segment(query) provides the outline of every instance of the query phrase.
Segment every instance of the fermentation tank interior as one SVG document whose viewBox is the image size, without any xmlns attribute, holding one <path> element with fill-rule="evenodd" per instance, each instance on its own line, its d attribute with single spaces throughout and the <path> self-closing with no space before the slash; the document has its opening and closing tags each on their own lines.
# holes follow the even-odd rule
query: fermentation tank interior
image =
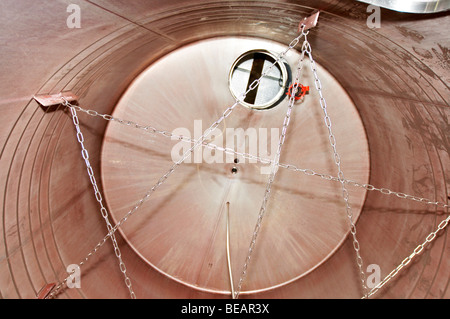
<svg viewBox="0 0 450 319">
<path fill-rule="evenodd" d="M 448 195 L 449 177 L 449 15 L 444 1 L 439 1 L 439 12 L 406 13 L 396 8 L 377 7 L 365 1 L 312 0 L 264 1 L 104 1 L 19 1 L 5 0 L 0 3 L 1 48 L 0 121 L 0 183 L 2 211 L 0 250 L 0 298 L 10 299 L 42 297 L 42 291 L 61 284 L 53 298 L 64 299 L 123 298 L 232 298 L 232 289 L 240 289 L 239 299 L 335 298 L 360 298 L 377 283 L 398 270 L 371 298 L 450 298 L 449 279 Z M 293 45 L 292 40 L 301 35 L 299 22 L 319 11 L 318 23 Z M 45 105 L 38 97 L 57 96 L 62 91 L 69 100 Z M 301 73 L 298 100 L 291 95 L 302 56 Z M 278 167 L 274 165 L 281 135 L 287 127 Z M 251 83 L 265 72 L 267 76 L 256 90 Z M 239 95 L 252 88 L 254 93 L 238 104 Z M 204 141 L 199 140 L 213 123 L 218 123 Z M 312 56 L 301 53 L 307 38 Z M 275 176 L 267 198 L 269 176 Z"/>
</svg>

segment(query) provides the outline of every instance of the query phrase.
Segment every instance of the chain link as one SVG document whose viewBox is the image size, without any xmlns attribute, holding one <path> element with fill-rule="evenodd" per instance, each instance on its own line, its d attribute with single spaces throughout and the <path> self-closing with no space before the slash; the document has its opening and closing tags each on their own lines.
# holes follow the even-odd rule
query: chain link
<svg viewBox="0 0 450 319">
<path fill-rule="evenodd" d="M 124 215 L 114 227 L 108 227 L 108 233 L 104 237 L 88 254 L 79 264 L 81 266 L 85 264 L 104 244 L 109 237 L 113 238 L 114 234 L 121 225 L 133 214 L 141 207 L 144 202 L 148 200 L 153 192 L 164 183 L 167 179 L 176 169 L 193 151 L 199 144 L 201 144 L 208 135 L 228 116 L 238 103 L 236 100 L 236 103 L 226 109 L 222 116 L 210 126 L 195 144 L 187 151 L 183 154 L 182 158 L 173 165 L 157 182 L 135 205 L 129 212 Z M 56 286 L 51 295 L 54 296 L 57 292 L 67 281 L 71 277 L 69 276 Z M 68 101 L 66 105 L 71 111 L 75 111 L 78 107 L 73 106 Z M 87 153 L 84 148 L 82 152 L 83 159 L 85 159 Z M 79 125 L 78 116 L 74 120 L 75 126 Z M 131 122 L 119 121 L 121 124 L 131 125 Z M 130 282 L 128 278 L 126 282 L 128 288 Z M 90 111 L 89 115 L 94 114 L 94 113 Z M 113 116 L 109 118 L 113 121 Z M 122 269 L 126 270 L 126 266 Z M 135 296 L 133 292 L 132 296 Z"/>
<path fill-rule="evenodd" d="M 308 42 L 301 47 L 308 55 L 310 62 L 310 67 L 313 73 L 315 86 L 320 98 L 319 101 L 321 107 L 324 115 L 324 122 L 328 130 L 329 136 L 329 140 L 333 153 L 334 160 L 338 170 L 338 179 L 342 186 L 342 196 L 345 203 L 346 214 L 350 224 L 350 230 L 353 242 L 353 246 L 356 256 L 356 263 L 358 267 L 361 284 L 364 295 L 367 295 L 366 276 L 363 266 L 363 262 L 360 251 L 360 245 L 356 235 L 356 227 L 353 221 L 353 215 L 349 201 L 349 196 L 345 181 L 344 174 L 341 167 L 341 159 L 337 149 L 335 136 L 333 135 L 331 119 L 328 114 L 326 101 L 323 95 L 321 82 L 318 76 L 316 63 L 314 59 L 313 59 L 311 47 Z"/>
<path fill-rule="evenodd" d="M 353 216 L 349 202 L 349 196 L 346 185 L 363 188 L 368 191 L 377 191 L 385 195 L 394 195 L 400 198 L 419 202 L 444 208 L 450 208 L 449 204 L 390 190 L 386 188 L 378 188 L 369 184 L 363 184 L 356 181 L 345 179 L 341 166 L 341 159 L 337 151 L 336 140 L 332 130 L 332 123 L 327 111 L 327 104 L 322 92 L 322 86 L 318 76 L 316 64 L 312 56 L 311 47 L 307 39 L 307 33 L 302 29 L 301 34 L 292 40 L 288 46 L 266 70 L 261 76 L 250 84 L 247 91 L 242 94 L 242 99 L 252 90 L 258 86 L 261 80 L 283 57 L 286 53 L 297 45 L 303 36 L 302 53 L 297 72 L 297 78 L 294 84 L 294 91 L 290 99 L 276 155 L 274 160 L 268 159 L 222 147 L 204 141 L 220 123 L 231 114 L 233 110 L 241 101 L 237 99 L 235 103 L 224 111 L 221 117 L 212 124 L 199 139 L 195 140 L 150 126 L 145 126 L 138 123 L 117 118 L 108 114 L 101 114 L 94 110 L 88 110 L 76 105 L 72 105 L 66 100 L 64 104 L 71 110 L 72 119 L 77 131 L 77 139 L 82 148 L 82 157 L 86 164 L 88 174 L 95 193 L 95 197 L 101 207 L 100 211 L 107 225 L 108 233 L 87 255 L 78 265 L 83 266 L 105 243 L 110 238 L 113 243 L 115 254 L 119 261 L 119 267 L 125 278 L 125 283 L 130 292 L 131 298 L 136 298 L 132 288 L 131 281 L 127 275 L 125 265 L 121 258 L 121 254 L 114 233 L 151 195 L 199 145 L 250 159 L 256 160 L 262 163 L 271 165 L 271 170 L 266 187 L 266 191 L 254 231 L 235 297 L 239 296 L 244 281 L 246 276 L 248 267 L 260 228 L 276 173 L 279 167 L 302 173 L 309 176 L 317 176 L 326 180 L 340 182 L 342 186 L 342 196 L 344 200 L 347 214 L 350 224 L 350 229 L 353 239 L 353 245 L 356 255 L 356 262 L 359 269 L 360 278 L 364 292 L 363 298 L 367 298 L 373 295 L 390 280 L 402 269 L 409 264 L 412 259 L 423 251 L 425 247 L 435 240 L 437 234 L 449 224 L 450 216 L 441 222 L 436 230 L 427 236 L 425 242 L 417 246 L 411 254 L 379 284 L 367 293 L 365 273 L 363 269 L 363 261 L 360 254 L 360 245 L 356 235 L 356 227 L 353 221 Z M 94 117 L 100 117 L 108 121 L 113 121 L 123 125 L 191 143 L 193 145 L 158 181 L 115 226 L 110 223 L 107 210 L 103 205 L 102 197 L 97 185 L 92 168 L 89 161 L 89 155 L 84 146 L 84 137 L 80 130 L 77 110 Z M 318 173 L 311 169 L 302 169 L 290 164 L 280 163 L 281 149 L 284 143 L 295 95 L 298 88 L 298 80 L 302 67 L 302 62 L 305 54 L 309 56 L 311 69 L 314 75 L 315 86 L 319 94 L 319 102 L 324 114 L 324 121 L 329 133 L 329 140 L 333 153 L 334 161 L 338 169 L 338 176 Z M 54 288 L 49 297 L 54 297 L 67 282 L 72 273 Z"/>
<path fill-rule="evenodd" d="M 284 120 L 281 134 L 274 160 L 271 163 L 271 172 L 268 179 L 262 204 L 259 213 L 245 261 L 237 287 L 234 298 L 238 298 L 247 275 L 248 268 L 256 243 L 257 238 L 261 228 L 262 221 L 266 211 L 267 203 L 269 199 L 273 183 L 278 170 L 282 147 L 285 141 L 288 126 L 289 126 L 291 114 L 299 84 L 299 81 L 302 69 L 304 56 L 304 51 L 302 53 L 298 64 L 296 78 L 293 87 L 293 92 L 290 98 L 286 114 Z M 302 33 L 305 37 L 306 42 L 306 36 Z"/>
<path fill-rule="evenodd" d="M 401 192 L 397 192 L 386 188 L 378 188 L 370 184 L 362 184 L 352 180 L 346 180 L 346 183 L 353 186 L 363 188 L 369 191 L 377 191 L 385 195 L 394 195 L 399 198 L 404 199 L 420 202 L 424 203 L 425 204 L 432 205 L 443 208 L 450 208 L 450 205 L 443 202 L 437 201 L 433 201 L 429 199 L 417 196 L 406 194 Z"/>
<path fill-rule="evenodd" d="M 167 179 L 176 169 L 199 145 L 203 144 L 205 139 L 213 132 L 221 122 L 231 114 L 234 109 L 242 100 L 237 99 L 233 105 L 227 108 L 219 119 L 214 122 L 194 144 L 189 150 L 184 153 L 180 160 L 175 163 L 157 182 L 114 227 L 107 221 L 108 233 L 88 254 L 79 264 L 81 266 L 85 264 L 104 244 L 108 238 L 112 238 L 113 243 L 118 243 L 113 239 L 115 231 L 135 212 L 136 212 L 158 187 L 162 185 Z M 90 166 L 88 159 L 88 153 L 83 144 L 84 139 L 79 128 L 79 120 L 76 114 L 76 110 L 82 111 L 91 116 L 100 116 L 104 119 L 110 121 L 115 121 L 121 124 L 156 133 L 159 133 L 165 136 L 172 136 L 171 132 L 161 131 L 149 126 L 143 126 L 131 121 L 125 121 L 106 114 L 100 114 L 94 110 L 86 110 L 65 100 L 64 105 L 70 109 L 72 114 L 74 124 L 77 129 L 77 137 L 79 142 L 82 146 L 82 156 L 88 167 L 88 171 L 91 182 L 95 181 Z M 269 65 L 259 78 L 252 82 L 246 92 L 242 94 L 241 99 L 245 99 L 247 94 L 258 86 L 262 78 L 266 76 L 276 64 L 280 62 L 284 55 L 298 43 L 300 35 L 292 41 L 287 49 L 279 55 L 271 65 Z M 51 296 L 54 297 L 71 276 L 67 276 L 63 281 L 58 284 L 52 292 Z M 95 182 L 94 190 L 97 201 L 102 205 L 101 196 Z M 136 297 L 134 293 L 131 289 L 131 281 L 125 276 L 125 282 L 130 291 L 132 297 Z M 120 267 L 121 271 L 126 275 L 126 268 L 122 261 Z M 121 261 L 121 255 L 115 247 L 115 254 Z M 102 217 L 107 210 L 102 206 Z"/>
<path fill-rule="evenodd" d="M 411 200 L 448 209 L 450 205 L 439 201 L 435 201 L 425 198 L 394 191 L 386 188 L 378 188 L 370 184 L 365 184 L 352 180 L 342 179 L 345 183 L 351 186 L 363 188 L 368 191 L 376 191 L 386 195 L 394 195 L 401 199 Z M 196 143 L 196 140 L 180 135 L 175 135 L 171 132 L 160 130 L 150 126 L 145 126 L 135 123 L 115 118 L 109 115 L 103 115 L 91 110 L 86 110 L 78 106 L 73 106 L 78 110 L 82 111 L 92 116 L 99 116 L 105 119 L 115 121 L 118 123 L 123 124 L 147 131 L 175 139 L 191 143 Z M 235 149 L 221 147 L 204 141 L 202 145 L 209 148 L 229 154 L 240 156 L 247 159 L 260 161 L 260 163 L 274 165 L 275 161 L 250 154 L 233 150 Z M 292 164 L 278 163 L 278 166 L 296 172 L 300 172 L 308 176 L 316 176 L 329 181 L 342 182 L 341 178 L 326 174 L 319 173 L 311 169 L 307 169 L 299 168 Z M 363 298 L 369 297 L 373 295 L 403 268 L 405 263 L 412 256 L 410 256 L 385 279 L 379 286 L 374 288 L 366 295 Z M 414 251 L 416 255 L 420 253 L 425 245 L 429 243 L 429 238 L 436 236 L 431 233 L 424 244 L 418 246 Z M 360 247 L 358 241 L 354 241 L 353 244 L 355 250 L 359 251 Z M 330 141 L 331 145 L 336 145 L 335 139 L 331 134 Z M 362 259 L 357 257 L 357 265 L 362 267 Z M 356 234 L 356 227 L 351 225 L 351 230 L 352 234 Z M 99 246 L 90 253 L 88 257 L 95 253 Z M 323 119 L 329 124 L 329 117 Z M 448 219 L 443 221 L 446 227 Z M 444 228 L 440 226 L 439 230 Z M 102 241 L 105 242 L 107 238 Z"/>
<path fill-rule="evenodd" d="M 101 247 L 108 237 L 116 231 L 151 195 L 175 170 L 181 163 L 185 161 L 190 154 L 200 145 L 204 143 L 204 141 L 217 127 L 224 119 L 230 115 L 233 110 L 240 102 L 239 98 L 233 105 L 229 107 L 223 112 L 222 116 L 211 125 L 198 140 L 194 140 L 194 145 L 187 151 L 183 155 L 158 181 L 144 196 L 111 230 L 86 258 L 88 258 L 95 253 L 98 248 Z M 162 134 L 166 136 L 172 136 L 171 132 L 161 131 L 149 126 L 142 126 L 136 123 L 115 118 L 113 116 L 101 115 L 106 120 L 112 120 L 128 126 L 133 126 L 137 128 L 141 128 L 149 131 Z M 266 76 L 269 71 L 280 61 L 287 51 L 281 53 L 278 57 L 262 74 L 260 78 L 256 80 L 258 85 L 260 81 L 262 77 Z M 257 85 L 254 85 L 241 95 L 243 99 L 250 91 L 254 89 Z M 88 111 L 85 112 L 91 115 Z"/>
<path fill-rule="evenodd" d="M 426 238 L 424 242 L 418 245 L 408 257 L 407 257 L 393 270 L 377 285 L 369 291 L 369 293 L 363 299 L 369 298 L 375 294 L 387 283 L 391 280 L 403 269 L 411 262 L 413 258 L 414 258 L 423 252 L 423 250 L 435 240 L 439 232 L 443 231 L 447 226 L 450 221 L 450 215 L 447 218 L 441 221 L 435 231 L 431 232 Z"/>
<path fill-rule="evenodd" d="M 102 196 L 96 181 L 92 167 L 89 160 L 89 154 L 84 145 L 84 137 L 81 131 L 76 110 L 68 101 L 64 99 L 64 104 L 70 109 L 74 126 L 75 126 L 77 139 L 81 147 L 82 158 L 84 159 L 88 174 L 91 184 L 94 190 L 95 197 L 100 206 L 100 212 L 105 221 L 107 229 L 110 232 L 113 227 L 110 222 L 107 210 L 104 206 Z M 120 249 L 114 234 L 110 237 L 113 244 L 115 254 L 119 262 L 119 267 L 124 277 L 125 283 L 132 299 L 137 299 L 132 287 L 131 281 L 128 276 L 126 266 L 123 261 Z M 55 296 L 71 276 L 69 275 L 63 282 L 55 287 L 49 296 L 51 298 L 55 297 Z M 99 114 L 95 111 L 91 111 L 87 114 L 94 115 Z M 84 264 L 83 263 L 79 263 L 80 267 Z"/>
<path fill-rule="evenodd" d="M 158 134 L 176 140 L 188 142 L 192 144 L 197 142 L 197 140 L 181 135 L 176 135 L 171 132 L 158 129 L 154 127 L 137 123 L 132 121 L 120 119 L 108 114 L 101 114 L 92 110 L 85 109 L 77 105 L 73 105 L 71 106 L 77 110 L 92 116 L 97 116 L 109 121 L 113 121 L 118 123 L 124 125 L 145 131 L 151 133 Z M 425 198 L 391 190 L 386 188 L 378 188 L 370 184 L 361 183 L 350 179 L 344 179 L 344 182 L 349 185 L 355 187 L 363 188 L 368 191 L 376 191 L 386 195 L 394 195 L 399 198 L 420 202 L 426 204 L 444 208 L 450 208 L 450 205 L 439 201 L 435 201 Z M 230 148 L 226 148 L 204 141 L 202 145 L 213 150 L 220 151 L 232 155 L 236 155 L 251 160 L 255 160 L 263 164 L 272 164 L 273 160 L 242 152 L 239 152 Z M 319 173 L 311 169 L 299 168 L 292 164 L 279 163 L 279 167 L 302 173 L 309 176 L 317 176 L 326 180 L 340 182 L 339 178 L 328 174 Z M 329 139 L 335 141 L 334 136 Z"/>
<path fill-rule="evenodd" d="M 160 130 L 150 126 L 146 126 L 130 121 L 119 119 L 107 114 L 101 114 L 92 110 L 87 110 L 75 105 L 71 105 L 76 109 L 92 116 L 99 116 L 106 120 L 129 126 L 149 132 L 158 134 L 178 140 L 188 142 L 192 144 L 198 141 L 181 135 L 176 135 L 168 131 Z M 450 205 L 439 201 L 435 201 L 422 197 L 407 194 L 395 191 L 385 188 L 379 188 L 369 184 L 360 183 L 350 179 L 343 179 L 344 182 L 350 186 L 363 188 L 368 191 L 376 191 L 386 195 L 393 195 L 401 199 L 410 200 L 448 209 Z M 233 149 L 221 147 L 214 144 L 203 141 L 201 145 L 217 151 L 221 151 L 227 154 L 237 155 L 250 160 L 256 160 L 261 163 L 273 165 L 275 161 L 271 159 L 262 158 L 258 156 L 243 152 L 239 152 Z M 299 168 L 291 164 L 279 163 L 278 166 L 295 172 L 300 172 L 308 176 L 316 176 L 329 181 L 341 182 L 340 178 L 327 174 L 319 173 L 311 169 Z M 81 264 L 87 261 L 107 239 L 106 236 L 102 242 L 97 245 L 89 254 Z M 376 293 L 380 287 L 371 290 L 368 295 L 362 298 L 369 297 Z M 329 141 L 332 145 L 336 144 L 333 134 Z M 353 243 L 355 249 L 359 249 L 359 241 Z M 391 276 L 387 277 L 382 286 L 393 277 L 392 273 Z M 399 266 L 393 274 L 395 275 L 403 266 Z M 418 249 L 424 245 L 422 244 L 415 249 L 416 254 Z M 358 265 L 361 264 L 361 259 L 357 258 Z M 351 226 L 351 230 L 355 233 L 355 227 Z M 432 232 L 429 236 L 433 236 Z M 329 121 L 327 118 L 325 121 Z"/>
</svg>

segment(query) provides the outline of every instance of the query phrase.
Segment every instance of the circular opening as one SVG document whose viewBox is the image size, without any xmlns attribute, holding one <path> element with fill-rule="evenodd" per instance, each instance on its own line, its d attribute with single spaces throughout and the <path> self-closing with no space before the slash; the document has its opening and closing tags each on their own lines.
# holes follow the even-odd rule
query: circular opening
<svg viewBox="0 0 450 319">
<path fill-rule="evenodd" d="M 251 50 L 241 55 L 234 63 L 230 71 L 229 82 L 230 90 L 234 98 L 239 99 L 241 104 L 252 109 L 268 109 L 278 104 L 285 96 L 286 87 L 288 80 L 288 71 L 286 65 L 277 60 L 275 56 L 268 51 L 264 50 Z M 250 91 L 253 82 L 261 78 L 259 85 Z M 245 92 L 248 92 L 243 99 L 242 98 Z"/>
<path fill-rule="evenodd" d="M 249 124 L 249 112 L 242 108 L 227 118 L 225 131 L 217 132 L 217 143 L 223 147 L 233 140 L 236 153 L 228 162 L 224 151 L 222 160 L 212 160 L 212 153 L 205 149 L 202 153 L 202 159 L 196 162 L 195 156 L 161 186 L 119 229 L 124 240 L 144 263 L 168 278 L 190 288 L 208 293 L 230 295 L 229 263 L 236 283 L 239 278 L 265 194 L 270 166 L 244 159 L 240 150 L 264 157 L 275 154 L 281 132 L 280 124 L 286 113 L 285 107 L 272 107 L 269 112 L 259 111 Z M 311 180 L 297 176 L 292 170 L 279 168 L 264 219 L 264 236 L 259 237 L 242 293 L 249 295 L 277 289 L 315 272 L 338 251 L 348 236 L 349 231 L 347 219 L 342 216 L 342 191 L 339 185 L 322 179 Z M 233 103 L 228 86 L 229 68 L 238 56 L 254 48 L 266 47 L 280 53 L 285 47 L 274 42 L 246 38 L 222 37 L 197 42 L 171 52 L 154 63 L 135 79 L 116 105 L 112 116 L 142 123 L 150 123 L 156 119 L 159 127 L 172 131 L 176 135 L 196 137 L 194 121 L 201 119 L 203 123 L 214 123 L 217 119 L 217 109 Z M 166 138 L 148 138 L 126 126 L 109 123 L 104 135 L 101 154 L 101 169 L 104 195 L 111 217 L 116 223 L 135 206 L 176 160 L 176 152 L 190 145 L 175 139 L 170 144 Z M 329 153 L 329 133 L 324 124 L 318 93 L 314 90 L 300 112 L 293 112 L 290 129 L 296 133 L 296 138 L 286 139 L 283 148 L 283 161 L 327 172 L 334 163 L 331 156 L 322 156 Z M 341 86 L 321 65 L 316 64 L 323 86 L 332 90 L 333 102 L 343 107 L 329 109 L 337 141 L 342 141 L 342 161 L 349 165 L 352 179 L 367 183 L 369 174 L 369 157 L 364 127 L 352 101 Z M 225 80 L 217 83 L 218 92 L 208 91 L 203 94 L 192 94 L 188 100 L 184 94 L 171 94 L 174 87 L 193 92 L 200 82 L 205 81 L 205 74 L 211 74 Z M 354 221 L 358 218 L 365 199 L 365 189 L 358 189 L 352 195 L 352 209 Z M 229 239 L 230 255 L 228 264 L 226 250 L 226 225 L 224 204 L 230 201 Z M 291 67 L 301 58 L 298 52 L 292 51 L 284 57 Z M 314 84 L 314 76 L 309 69 L 305 69 L 302 84 Z M 214 56 L 227 63 L 211 63 L 205 56 Z M 125 178 L 133 187 L 124 186 Z M 237 138 L 241 131 L 244 138 Z"/>
</svg>

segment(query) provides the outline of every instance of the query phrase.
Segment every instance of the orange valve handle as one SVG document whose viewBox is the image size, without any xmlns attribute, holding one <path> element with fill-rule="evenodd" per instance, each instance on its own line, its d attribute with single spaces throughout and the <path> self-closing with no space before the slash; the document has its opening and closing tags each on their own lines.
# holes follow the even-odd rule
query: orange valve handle
<svg viewBox="0 0 450 319">
<path fill-rule="evenodd" d="M 309 91 L 309 86 L 303 86 L 302 84 L 298 84 L 297 92 L 296 93 L 294 98 L 295 100 L 299 100 L 305 96 Z M 289 88 L 287 93 L 286 93 L 290 98 L 292 95 L 292 91 L 294 87 L 294 84 L 292 84 Z"/>
</svg>

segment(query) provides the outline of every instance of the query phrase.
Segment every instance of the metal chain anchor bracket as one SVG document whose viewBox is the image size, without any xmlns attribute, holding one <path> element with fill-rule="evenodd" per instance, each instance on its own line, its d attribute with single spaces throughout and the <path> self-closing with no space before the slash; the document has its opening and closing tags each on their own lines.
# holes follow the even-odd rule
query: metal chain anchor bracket
<svg viewBox="0 0 450 319">
<path fill-rule="evenodd" d="M 59 107 L 67 102 L 75 103 L 78 99 L 77 95 L 70 91 L 65 91 L 55 94 L 38 94 L 33 96 L 33 98 L 40 106 L 45 112 L 51 112 L 56 111 Z"/>
<path fill-rule="evenodd" d="M 309 30 L 309 29 L 313 28 L 317 25 L 320 12 L 321 11 L 315 11 L 308 17 L 306 17 L 299 23 L 298 32 L 305 31 Z"/>
</svg>

